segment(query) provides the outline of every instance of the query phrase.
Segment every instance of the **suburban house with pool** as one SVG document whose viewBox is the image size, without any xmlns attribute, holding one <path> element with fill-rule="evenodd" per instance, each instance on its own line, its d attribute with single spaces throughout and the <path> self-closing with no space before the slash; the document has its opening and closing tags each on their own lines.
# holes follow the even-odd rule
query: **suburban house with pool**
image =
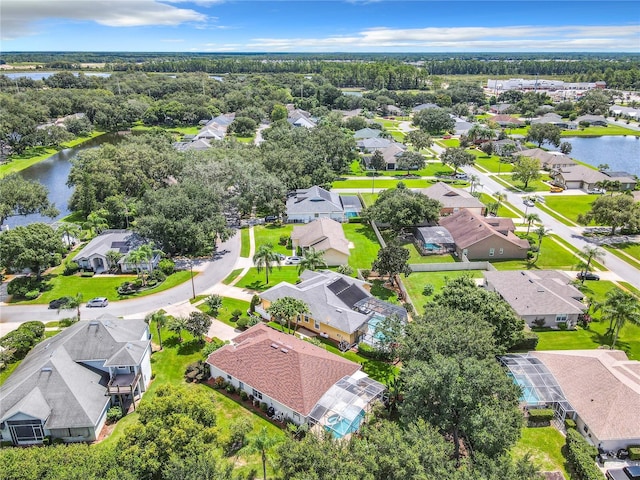
<svg viewBox="0 0 640 480">
<path fill-rule="evenodd" d="M 0 439 L 19 445 L 41 444 L 46 436 L 66 442 L 84 442 L 96 440 L 105 423 L 108 409 L 118 404 L 125 410 L 146 391 L 151 379 L 151 348 L 149 328 L 145 320 L 122 320 L 109 315 L 102 315 L 98 320 L 80 321 L 37 345 L 32 350 L 0 388 Z"/>
<path fill-rule="evenodd" d="M 273 301 L 283 297 L 292 297 L 302 301 L 308 305 L 310 313 L 297 319 L 297 325 L 311 333 L 337 342 L 341 348 L 345 349 L 360 342 L 375 343 L 375 326 L 385 318 L 395 314 L 401 321 L 407 321 L 407 311 L 402 307 L 386 302 L 375 297 L 365 288 L 366 282 L 328 270 L 318 271 L 305 270 L 300 276 L 301 282 L 294 285 L 283 281 L 260 294 L 261 302 L 255 310 L 266 319 L 272 319 L 267 310 Z"/>
<path fill-rule="evenodd" d="M 349 242 L 346 238 L 341 223 L 335 221 L 329 218 L 321 218 L 304 225 L 295 225 L 292 230 L 291 239 L 293 248 L 312 249 L 323 252 L 323 258 L 328 266 L 347 265 L 349 258 Z"/>
<path fill-rule="evenodd" d="M 361 365 L 350 361 L 292 335 L 282 333 L 264 324 L 258 324 L 234 338 L 232 342 L 211 353 L 207 360 L 213 378 L 220 377 L 238 389 L 247 393 L 252 400 L 266 404 L 268 413 L 277 420 L 299 424 L 317 425 L 332 433 L 335 438 L 340 438 L 356 431 L 373 401 L 380 398 L 385 389 L 383 385 L 369 378 L 361 369 Z"/>
<path fill-rule="evenodd" d="M 634 445 L 640 445 L 640 361 L 629 360 L 624 351 L 596 349 L 585 350 L 532 351 L 526 354 L 511 354 L 500 357 L 501 363 L 508 369 L 508 373 L 522 389 L 521 403 L 528 408 L 553 408 L 557 419 L 562 422 L 566 419 L 574 419 L 578 431 L 593 445 L 604 451 L 614 451 Z"/>
<path fill-rule="evenodd" d="M 139 269 L 146 270 L 150 267 L 145 263 L 138 265 L 127 261 L 127 254 L 134 250 L 140 246 L 148 243 L 148 241 L 136 233 L 129 230 L 105 230 L 100 234 L 89 242 L 74 258 L 74 259 L 82 269 L 91 270 L 97 273 L 103 272 L 108 270 L 116 265 L 112 265 L 108 254 L 109 251 L 114 251 L 121 255 L 117 263 L 118 266 L 123 273 L 134 272 Z M 157 253 L 152 260 L 153 267 L 157 266 L 160 259 L 160 253 Z"/>
<path fill-rule="evenodd" d="M 483 217 L 467 209 L 463 209 L 447 217 L 442 217 L 438 224 L 449 232 L 454 241 L 457 255 L 461 258 L 465 257 L 471 260 L 492 260 L 525 259 L 530 246 L 527 240 L 521 239 L 514 234 L 515 227 L 511 218 L 489 217 Z"/>
<path fill-rule="evenodd" d="M 308 223 L 316 219 L 323 218 L 329 218 L 342 223 L 347 222 L 349 217 L 359 216 L 362 206 L 357 196 L 342 196 L 318 186 L 314 186 L 307 189 L 299 189 L 289 193 L 286 202 L 286 222 L 291 223 Z"/>
<path fill-rule="evenodd" d="M 573 328 L 577 323 L 579 316 L 586 311 L 587 306 L 582 303 L 583 293 L 570 283 L 574 280 L 563 272 L 554 270 L 521 271 L 483 271 L 485 288 L 498 293 L 529 326 L 558 328 L 562 327 Z"/>
</svg>

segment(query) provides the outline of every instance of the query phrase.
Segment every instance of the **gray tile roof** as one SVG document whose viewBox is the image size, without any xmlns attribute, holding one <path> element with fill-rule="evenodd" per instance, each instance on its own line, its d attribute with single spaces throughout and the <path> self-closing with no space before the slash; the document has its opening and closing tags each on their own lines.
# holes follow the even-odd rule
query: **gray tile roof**
<svg viewBox="0 0 640 480">
<path fill-rule="evenodd" d="M 46 420 L 45 428 L 62 428 L 91 427 L 96 424 L 110 398 L 105 396 L 108 373 L 102 372 L 83 363 L 92 361 L 119 362 L 113 365 L 139 365 L 150 344 L 149 340 L 141 340 L 149 328 L 143 320 L 121 320 L 109 315 L 104 315 L 97 320 L 79 322 L 37 345 L 27 356 L 0 388 L 0 420 L 5 420 L 19 411 Z"/>
<path fill-rule="evenodd" d="M 90 241 L 75 257 L 76 260 L 85 259 L 97 254 L 105 257 L 107 251 L 111 250 L 115 250 L 124 255 L 128 253 L 132 250 L 141 245 L 147 243 L 141 236 L 129 230 L 106 230 Z"/>
<path fill-rule="evenodd" d="M 302 300 L 308 305 L 311 312 L 311 318 L 342 331 L 350 334 L 356 331 L 368 320 L 369 316 L 356 311 L 352 310 L 355 303 L 362 298 L 371 296 L 363 287 L 365 282 L 330 271 L 312 271 L 306 270 L 301 275 L 302 282 L 294 285 L 283 282 L 267 290 L 261 294 L 262 298 L 271 301 L 287 296 L 293 297 Z M 349 288 L 348 295 L 339 295 L 344 289 L 339 290 L 337 295 L 331 288 L 332 284 L 340 281 L 344 282 L 345 289 Z M 355 297 L 359 297 L 355 302 L 351 302 Z"/>
<path fill-rule="evenodd" d="M 395 143 L 394 141 L 384 138 L 367 138 L 357 141 L 356 143 L 358 147 L 367 150 L 372 150 L 385 148 Z"/>
<path fill-rule="evenodd" d="M 578 314 L 583 312 L 587 307 L 579 301 L 584 296 L 579 290 L 569 283 L 573 280 L 565 273 L 553 270 L 541 270 L 537 271 L 491 271 L 483 272 L 484 277 L 509 304 L 519 316 L 569 314 Z"/>
<path fill-rule="evenodd" d="M 318 186 L 314 186 L 308 189 L 300 189 L 295 191 L 295 195 L 290 196 L 287 200 L 286 205 L 286 209 L 287 215 L 314 213 L 327 213 L 331 212 L 342 213 L 344 210 L 339 195 L 328 191 Z"/>
</svg>

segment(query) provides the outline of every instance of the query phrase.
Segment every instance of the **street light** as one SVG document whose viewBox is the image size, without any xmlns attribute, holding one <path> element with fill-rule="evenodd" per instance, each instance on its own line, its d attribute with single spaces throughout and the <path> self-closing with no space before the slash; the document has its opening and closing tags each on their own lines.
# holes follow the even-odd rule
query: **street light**
<svg viewBox="0 0 640 480">
<path fill-rule="evenodd" d="M 189 262 L 191 278 L 192 294 L 193 295 L 192 298 L 194 299 L 196 298 L 194 282 L 193 277 L 193 260 L 190 259 Z"/>
</svg>

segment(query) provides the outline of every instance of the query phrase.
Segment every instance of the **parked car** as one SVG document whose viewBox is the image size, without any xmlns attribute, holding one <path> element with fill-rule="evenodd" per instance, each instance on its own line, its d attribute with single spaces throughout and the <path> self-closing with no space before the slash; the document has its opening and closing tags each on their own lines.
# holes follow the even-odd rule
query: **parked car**
<svg viewBox="0 0 640 480">
<path fill-rule="evenodd" d="M 468 179 L 468 175 L 465 173 L 458 173 L 453 176 L 457 179 L 465 180 Z"/>
<path fill-rule="evenodd" d="M 590 194 L 605 194 L 606 192 L 606 190 L 605 189 L 595 188 L 593 189 L 591 189 L 587 190 L 587 193 Z"/>
<path fill-rule="evenodd" d="M 50 302 L 48 308 L 51 309 L 59 309 L 63 307 L 68 301 L 68 297 L 60 297 L 62 298 L 55 299 Z"/>
<path fill-rule="evenodd" d="M 550 192 L 553 193 L 560 193 L 564 191 L 563 187 L 553 186 L 550 188 Z"/>
<path fill-rule="evenodd" d="M 106 307 L 108 304 L 108 299 L 104 297 L 96 297 L 88 301 L 87 306 L 88 307 Z"/>
<path fill-rule="evenodd" d="M 606 475 L 607 479 L 612 480 L 640 480 L 640 466 L 629 466 L 619 469 L 612 469 L 607 471 Z"/>
<path fill-rule="evenodd" d="M 525 205 L 529 207 L 533 207 L 535 206 L 535 202 L 531 199 L 526 199 L 523 201 L 524 205 Z"/>
<path fill-rule="evenodd" d="M 580 272 L 576 275 L 579 280 L 583 280 L 583 276 L 585 280 L 600 280 L 600 278 L 598 275 L 591 272 Z"/>
<path fill-rule="evenodd" d="M 291 256 L 286 259 L 285 262 L 286 265 L 295 265 L 300 264 L 300 263 L 302 259 L 299 257 L 295 256 Z"/>
<path fill-rule="evenodd" d="M 272 215 L 270 215 L 265 217 L 265 222 L 275 222 L 278 218 L 279 217 Z"/>
</svg>

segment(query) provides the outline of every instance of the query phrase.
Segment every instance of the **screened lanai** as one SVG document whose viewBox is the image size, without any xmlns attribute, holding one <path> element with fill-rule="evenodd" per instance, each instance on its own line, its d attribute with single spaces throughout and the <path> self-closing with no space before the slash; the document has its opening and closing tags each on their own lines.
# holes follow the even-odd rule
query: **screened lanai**
<svg viewBox="0 0 640 480">
<path fill-rule="evenodd" d="M 528 354 L 510 354 L 499 357 L 500 362 L 509 370 L 509 375 L 522 390 L 520 401 L 530 407 L 545 407 L 554 408 L 558 417 L 562 420 L 573 417 L 574 409 L 566 399 L 556 380 L 540 359 L 527 353 Z"/>
<path fill-rule="evenodd" d="M 380 398 L 386 387 L 378 382 L 371 379 L 362 371 L 357 371 L 353 375 L 344 377 L 331 387 L 320 399 L 308 417 L 311 422 L 322 426 L 336 438 L 341 438 L 358 430 L 365 414 L 368 410 L 370 405 L 375 399 Z"/>
</svg>

